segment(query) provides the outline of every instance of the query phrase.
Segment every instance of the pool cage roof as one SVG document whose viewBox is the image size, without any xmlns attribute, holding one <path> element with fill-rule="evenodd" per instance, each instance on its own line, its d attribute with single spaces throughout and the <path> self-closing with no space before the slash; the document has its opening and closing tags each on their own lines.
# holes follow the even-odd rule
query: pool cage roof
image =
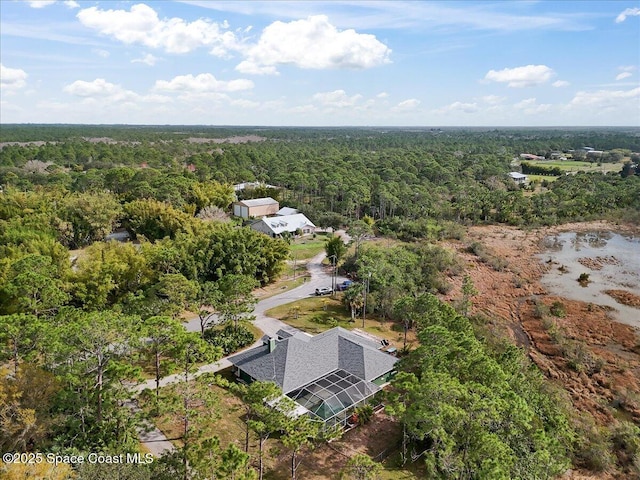
<svg viewBox="0 0 640 480">
<path fill-rule="evenodd" d="M 341 369 L 338 369 L 310 383 L 299 389 L 290 392 L 286 395 L 309 411 L 315 417 L 324 422 L 344 411 L 362 402 L 373 395 L 381 389 L 378 385 L 359 378 Z"/>
</svg>

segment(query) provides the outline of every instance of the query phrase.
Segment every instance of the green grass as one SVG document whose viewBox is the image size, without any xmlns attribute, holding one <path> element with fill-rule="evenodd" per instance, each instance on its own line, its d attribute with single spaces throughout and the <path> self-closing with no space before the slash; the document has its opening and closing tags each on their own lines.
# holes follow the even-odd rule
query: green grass
<svg viewBox="0 0 640 480">
<path fill-rule="evenodd" d="M 291 254 L 291 258 L 295 258 L 297 261 L 308 260 L 324 250 L 326 240 L 326 236 L 318 236 L 317 238 L 305 237 L 293 240 L 290 246 Z"/>
<path fill-rule="evenodd" d="M 303 284 L 305 280 L 309 278 L 309 275 L 305 271 L 301 272 L 297 267 L 298 275 L 296 278 L 290 277 L 288 278 L 284 277 L 267 286 L 254 291 L 254 295 L 260 300 L 262 300 L 291 290 Z"/>
<path fill-rule="evenodd" d="M 295 327 L 312 334 L 319 333 L 335 326 L 340 326 L 344 328 L 353 328 L 353 324 L 351 320 L 350 314 L 342 304 L 338 298 L 332 298 L 327 296 L 304 299 L 268 310 L 266 315 L 283 321 Z M 336 324 L 331 324 L 331 319 L 335 320 Z"/>
<path fill-rule="evenodd" d="M 378 337 L 387 339 L 399 349 L 403 344 L 403 333 L 400 326 L 389 321 L 383 323 L 377 315 L 367 315 L 364 330 L 362 326 L 362 315 L 358 316 L 354 322 L 351 321 L 350 313 L 341 302 L 341 293 L 334 298 L 328 296 L 307 298 L 271 309 L 264 312 L 267 316 L 278 319 L 294 327 L 311 334 L 318 334 L 336 326 L 350 330 L 358 328 Z M 415 340 L 415 333 L 410 331 L 409 344 Z"/>
<path fill-rule="evenodd" d="M 599 166 L 597 162 L 575 161 L 568 160 L 566 161 L 527 161 L 529 164 L 538 166 L 549 167 L 557 167 L 566 172 L 573 171 L 585 171 L 589 172 L 598 171 L 603 171 L 607 172 L 612 171 L 619 171 L 622 167 L 622 163 L 603 163 Z M 530 178 L 533 175 L 529 175 Z"/>
<path fill-rule="evenodd" d="M 531 174 L 527 175 L 529 182 L 538 181 L 542 182 L 542 181 L 546 180 L 547 182 L 551 182 L 555 181 L 559 177 L 555 176 L 550 176 L 542 175 Z"/>
</svg>

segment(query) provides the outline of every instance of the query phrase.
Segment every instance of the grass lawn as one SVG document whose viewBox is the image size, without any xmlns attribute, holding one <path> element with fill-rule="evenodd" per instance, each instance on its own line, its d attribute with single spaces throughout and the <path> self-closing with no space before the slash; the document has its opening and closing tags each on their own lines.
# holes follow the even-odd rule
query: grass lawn
<svg viewBox="0 0 640 480">
<path fill-rule="evenodd" d="M 291 252 L 290 255 L 292 259 L 294 258 L 298 261 L 302 261 L 310 259 L 319 253 L 324 250 L 325 243 L 327 239 L 327 235 L 319 235 L 314 239 L 311 237 L 304 237 L 296 239 L 290 243 L 290 248 Z"/>
<path fill-rule="evenodd" d="M 268 298 L 278 294 L 286 292 L 303 284 L 305 278 L 309 278 L 309 274 L 302 273 L 294 279 L 285 277 L 273 283 L 258 289 L 253 292 L 254 296 L 260 300 Z"/>
<path fill-rule="evenodd" d="M 597 162 L 573 161 L 530 161 L 529 164 L 538 166 L 551 167 L 557 167 L 564 171 L 585 171 L 590 172 L 599 171 L 601 172 L 620 171 L 622 167 L 623 163 L 603 163 L 599 166 Z"/>
<path fill-rule="evenodd" d="M 362 327 L 362 316 L 357 317 L 355 322 L 352 322 L 350 314 L 341 302 L 341 295 L 339 294 L 334 298 L 328 296 L 307 298 L 271 309 L 265 312 L 267 316 L 278 319 L 294 327 L 311 334 L 317 334 L 337 326 L 350 330 L 355 328 L 363 330 L 378 337 L 387 339 L 397 348 L 401 348 L 403 344 L 403 332 L 400 326 L 389 321 L 383 322 L 375 315 L 367 316 L 364 329 Z M 416 344 L 415 332 L 409 331 L 408 336 L 408 345 Z"/>
<path fill-rule="evenodd" d="M 548 182 L 552 182 L 557 180 L 557 176 L 540 175 L 534 174 L 531 174 L 527 175 L 528 179 L 530 182 L 535 181 L 539 181 L 541 182 L 545 180 Z"/>
</svg>

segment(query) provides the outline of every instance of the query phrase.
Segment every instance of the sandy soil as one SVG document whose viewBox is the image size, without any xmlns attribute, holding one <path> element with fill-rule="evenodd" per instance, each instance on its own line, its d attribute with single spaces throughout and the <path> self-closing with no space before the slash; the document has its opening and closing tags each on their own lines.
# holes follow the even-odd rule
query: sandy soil
<svg viewBox="0 0 640 480">
<path fill-rule="evenodd" d="M 474 313 L 485 315 L 495 328 L 503 330 L 518 344 L 524 347 L 530 357 L 548 377 L 564 387 L 577 410 L 590 412 L 600 424 L 605 425 L 613 421 L 614 415 L 640 422 L 640 339 L 639 329 L 612 320 L 611 308 L 553 296 L 542 287 L 539 281 L 549 266 L 535 258 L 542 250 L 542 241 L 546 236 L 564 231 L 581 231 L 610 230 L 622 233 L 639 233 L 639 226 L 617 225 L 602 222 L 588 222 L 530 231 L 502 226 L 471 227 L 466 242 L 450 242 L 449 247 L 455 249 L 467 264 L 467 271 L 472 278 L 479 293 L 473 300 Z M 502 271 L 496 271 L 473 254 L 466 251 L 466 245 L 476 240 L 486 245 L 492 254 L 507 261 L 509 265 Z M 559 301 L 564 307 L 565 316 L 561 318 L 547 315 L 545 320 L 536 317 L 536 302 L 541 302 L 548 307 Z M 451 301 L 460 297 L 461 278 L 452 278 L 455 287 L 444 299 Z M 572 357 L 597 366 L 581 371 L 571 364 Z M 594 260 L 594 265 L 613 261 L 609 259 Z M 567 354 L 567 344 L 572 348 L 573 356 Z"/>
</svg>

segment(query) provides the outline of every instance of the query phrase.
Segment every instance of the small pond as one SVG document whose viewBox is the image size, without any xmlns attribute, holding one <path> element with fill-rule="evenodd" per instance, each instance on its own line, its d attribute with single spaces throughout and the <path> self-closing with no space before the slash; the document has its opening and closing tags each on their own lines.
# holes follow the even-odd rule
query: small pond
<svg viewBox="0 0 640 480">
<path fill-rule="evenodd" d="M 542 285 L 551 293 L 565 298 L 609 306 L 616 310 L 611 315 L 621 322 L 640 327 L 640 309 L 619 303 L 603 291 L 611 289 L 622 290 L 640 296 L 640 238 L 623 235 L 607 231 L 598 232 L 565 232 L 544 238 L 545 251 L 538 256 L 542 262 L 549 262 L 552 266 L 541 280 Z M 589 281 L 581 285 L 577 280 L 582 273 L 589 274 Z"/>
</svg>

